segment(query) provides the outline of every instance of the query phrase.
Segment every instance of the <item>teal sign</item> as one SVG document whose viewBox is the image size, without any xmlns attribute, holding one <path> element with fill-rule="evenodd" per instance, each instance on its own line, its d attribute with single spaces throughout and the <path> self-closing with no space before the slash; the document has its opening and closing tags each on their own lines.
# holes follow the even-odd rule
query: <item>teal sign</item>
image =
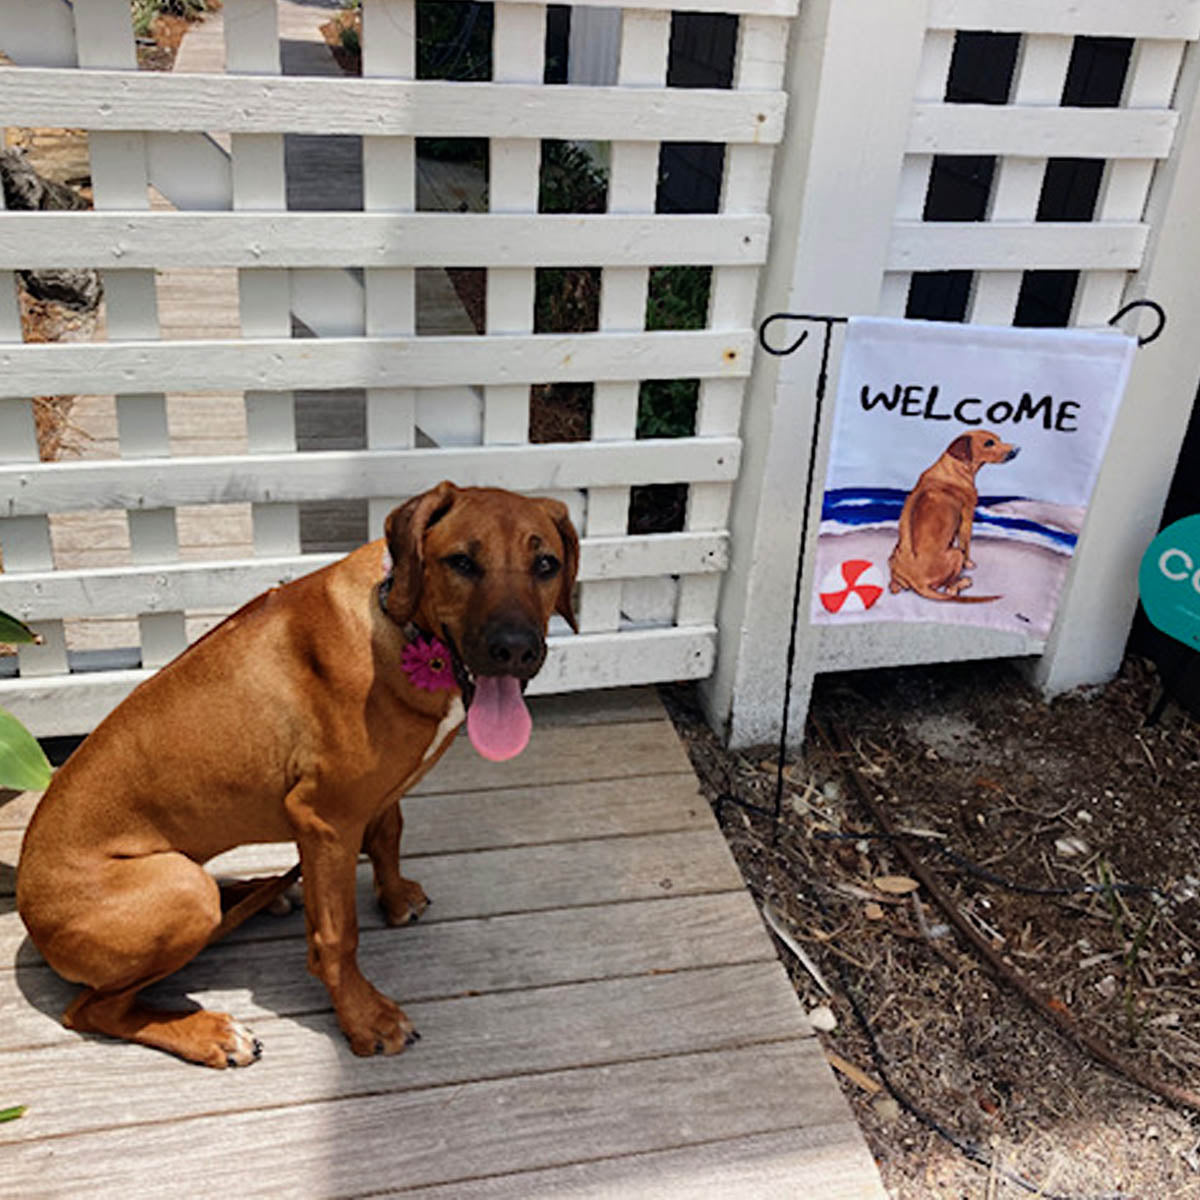
<svg viewBox="0 0 1200 1200">
<path fill-rule="evenodd" d="M 1139 588 L 1143 606 L 1150 621 L 1167 634 L 1194 648 L 1200 649 L 1200 513 L 1175 522 L 1158 534 L 1145 553 L 1139 571 Z"/>
</svg>

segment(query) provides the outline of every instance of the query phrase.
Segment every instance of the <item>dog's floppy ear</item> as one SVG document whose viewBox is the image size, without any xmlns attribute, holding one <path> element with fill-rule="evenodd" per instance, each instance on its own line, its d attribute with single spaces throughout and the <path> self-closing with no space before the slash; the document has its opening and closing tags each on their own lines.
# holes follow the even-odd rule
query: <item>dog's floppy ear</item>
<svg viewBox="0 0 1200 1200">
<path fill-rule="evenodd" d="M 457 486 L 444 480 L 431 490 L 412 498 L 389 514 L 385 522 L 385 537 L 392 562 L 392 584 L 385 603 L 389 614 L 401 625 L 411 619 L 419 604 L 424 567 L 423 541 L 426 531 L 450 510 L 458 493 Z"/>
<path fill-rule="evenodd" d="M 963 433 L 953 441 L 947 449 L 946 453 L 959 461 L 970 463 L 972 459 L 972 444 L 969 435 Z"/>
<path fill-rule="evenodd" d="M 567 621 L 574 632 L 578 633 L 578 626 L 573 605 L 573 593 L 578 571 L 579 559 L 579 539 L 570 517 L 568 507 L 558 500 L 547 498 L 538 498 L 538 502 L 556 526 L 562 542 L 564 558 L 555 610 Z"/>
</svg>

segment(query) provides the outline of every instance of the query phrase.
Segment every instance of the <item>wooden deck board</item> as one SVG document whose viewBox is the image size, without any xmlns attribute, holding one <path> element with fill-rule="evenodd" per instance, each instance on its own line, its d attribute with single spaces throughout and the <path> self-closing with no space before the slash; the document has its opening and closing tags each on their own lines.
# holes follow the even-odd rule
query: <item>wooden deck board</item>
<svg viewBox="0 0 1200 1200">
<path fill-rule="evenodd" d="M 844 1121 L 845 1101 L 832 1105 L 808 1083 L 828 1072 L 814 1039 L 794 1039 L 763 1045 L 468 1083 L 446 1088 L 396 1092 L 211 1116 L 76 1135 L 69 1155 L 59 1140 L 23 1143 L 6 1157 L 6 1183 L 18 1195 L 49 1195 L 50 1179 L 63 1195 L 177 1195 L 342 1196 L 398 1187 L 412 1187 L 603 1158 L 613 1154 L 676 1148 L 740 1136 Z"/>
<path fill-rule="evenodd" d="M 404 871 L 419 881 L 433 901 L 421 920 L 422 925 L 579 906 L 698 895 L 740 888 L 740 876 L 726 848 L 705 830 L 572 842 L 568 850 L 560 843 L 447 855 L 405 856 Z M 303 914 L 298 910 L 286 916 L 260 915 L 233 933 L 226 944 L 304 936 Z M 14 912 L 0 914 L 0 963 L 37 964 L 41 961 Z M 283 845 L 266 848 L 257 857 L 243 856 L 234 875 L 250 877 L 282 872 L 297 860 L 295 848 Z M 384 917 L 375 902 L 370 867 L 363 862 L 358 877 L 359 926 L 361 931 L 385 929 Z"/>
<path fill-rule="evenodd" d="M 768 961 L 734 966 L 414 1003 L 406 1009 L 424 1036 L 438 1050 L 379 1059 L 375 1071 L 361 1072 L 330 1011 L 308 1014 L 302 1019 L 266 1018 L 256 1021 L 254 1030 L 268 1048 L 253 1071 L 222 1073 L 197 1071 L 165 1055 L 148 1055 L 139 1046 L 76 1038 L 5 1065 L 5 1086 L 11 1093 L 46 1096 L 35 1122 L 13 1125 L 12 1137 L 35 1138 L 111 1127 L 116 1112 L 122 1124 L 278 1106 L 381 1091 L 415 1089 L 809 1036 L 802 1014 L 782 1002 L 786 982 Z M 138 1089 L 113 1096 L 112 1073 L 137 1075 Z M 79 1080 L 73 1092 L 54 1086 L 65 1074 Z M 637 1022 L 613 1020 L 623 1010 L 642 1014 Z"/>
<path fill-rule="evenodd" d="M 435 900 L 425 920 L 404 929 L 385 929 L 372 902 L 368 867 L 360 869 L 360 962 L 369 978 L 403 1004 L 424 1035 L 418 1046 L 395 1058 L 357 1059 L 339 1032 L 323 987 L 306 973 L 303 916 L 258 917 L 148 994 L 159 1003 L 194 1002 L 231 1011 L 264 1041 L 264 1060 L 245 1071 L 210 1072 L 136 1046 L 73 1035 L 56 1018 L 75 989 L 40 962 L 12 909 L 12 865 L 33 798 L 13 797 L 0 811 L 0 1103 L 29 1105 L 26 1117 L 0 1126 L 6 1189 L 15 1195 L 413 1195 L 433 1197 L 646 1197 L 884 1196 L 869 1156 L 671 728 L 653 691 L 627 691 L 538 702 L 531 750 L 501 769 L 481 762 L 464 741 L 405 805 L 405 871 L 421 881 Z M 291 846 L 243 848 L 214 865 L 244 872 L 267 872 L 291 862 Z"/>
</svg>

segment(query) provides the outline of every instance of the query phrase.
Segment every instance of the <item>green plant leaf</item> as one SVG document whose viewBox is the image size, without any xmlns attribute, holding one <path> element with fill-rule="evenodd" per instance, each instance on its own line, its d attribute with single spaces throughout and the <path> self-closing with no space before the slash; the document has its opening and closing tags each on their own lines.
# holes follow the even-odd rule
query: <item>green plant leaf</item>
<svg viewBox="0 0 1200 1200">
<path fill-rule="evenodd" d="M 22 1105 L 0 1109 L 0 1123 L 8 1121 L 14 1120 L 24 1115 L 27 1110 L 26 1106 Z"/>
<path fill-rule="evenodd" d="M 9 644 L 32 643 L 41 642 L 40 636 L 22 622 L 0 609 L 0 643 Z"/>
<path fill-rule="evenodd" d="M 48 787 L 52 774 L 52 769 L 37 741 L 13 715 L 0 708 L 0 787 L 24 791 L 41 791 Z"/>
</svg>

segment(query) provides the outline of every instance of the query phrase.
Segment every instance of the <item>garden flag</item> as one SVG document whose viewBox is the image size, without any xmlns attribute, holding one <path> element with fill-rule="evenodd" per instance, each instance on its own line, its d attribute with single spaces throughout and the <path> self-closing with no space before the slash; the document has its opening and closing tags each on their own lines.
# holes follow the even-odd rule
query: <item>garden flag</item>
<svg viewBox="0 0 1200 1200">
<path fill-rule="evenodd" d="M 985 626 L 1043 639 L 1048 634 L 1127 379 L 1136 340 L 1113 330 L 1003 328 L 881 318 L 854 318 L 849 322 L 841 365 L 815 568 L 811 610 L 813 622 L 928 621 Z"/>
</svg>

